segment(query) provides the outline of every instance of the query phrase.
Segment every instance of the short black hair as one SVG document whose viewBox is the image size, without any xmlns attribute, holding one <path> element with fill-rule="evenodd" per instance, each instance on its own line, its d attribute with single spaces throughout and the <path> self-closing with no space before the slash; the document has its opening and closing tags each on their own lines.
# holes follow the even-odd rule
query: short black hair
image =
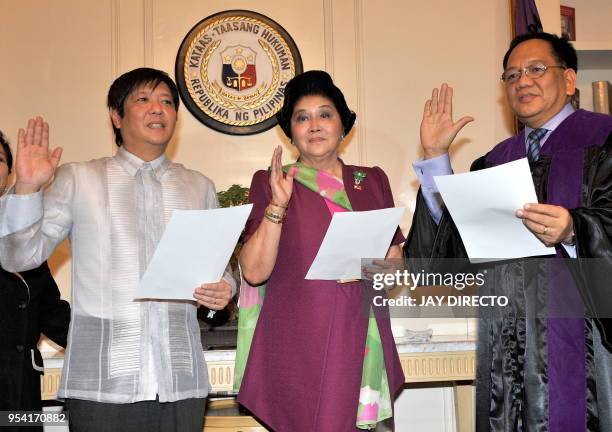
<svg viewBox="0 0 612 432">
<path fill-rule="evenodd" d="M 325 97 L 332 101 L 340 116 L 343 127 L 344 134 L 347 135 L 353 126 L 356 119 L 356 114 L 349 109 L 343 94 L 339 88 L 335 86 L 331 77 L 327 72 L 317 70 L 313 70 L 297 75 L 288 82 L 285 88 L 283 106 L 276 115 L 277 120 L 280 126 L 287 137 L 292 138 L 291 133 L 291 119 L 295 105 L 302 97 L 312 95 L 317 95 Z"/>
<path fill-rule="evenodd" d="M 6 155 L 6 160 L 8 167 L 9 173 L 12 171 L 13 159 L 11 151 L 8 140 L 7 139 L 4 134 L 0 130 L 0 144 Z"/>
<path fill-rule="evenodd" d="M 503 69 L 505 70 L 511 53 L 518 45 L 529 40 L 538 39 L 548 42 L 553 55 L 560 65 L 578 72 L 578 63 L 576 50 L 567 38 L 544 32 L 537 32 L 535 33 L 528 33 L 515 37 L 511 42 L 508 50 L 503 59 Z"/>
<path fill-rule="evenodd" d="M 165 83 L 170 90 L 176 111 L 178 111 L 179 105 L 179 96 L 177 86 L 167 73 L 163 71 L 151 68 L 137 68 L 118 77 L 112 84 L 108 92 L 107 103 L 108 108 L 115 111 L 123 118 L 124 114 L 124 106 L 126 98 L 135 90 L 142 86 L 151 85 L 155 88 L 161 83 Z M 120 129 L 115 127 L 113 123 L 113 129 L 117 146 L 121 146 L 123 142 Z"/>
</svg>

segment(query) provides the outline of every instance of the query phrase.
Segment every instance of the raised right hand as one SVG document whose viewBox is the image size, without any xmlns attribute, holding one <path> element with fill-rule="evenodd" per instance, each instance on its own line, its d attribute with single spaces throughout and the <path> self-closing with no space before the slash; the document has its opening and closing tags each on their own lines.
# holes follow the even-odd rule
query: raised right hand
<svg viewBox="0 0 612 432">
<path fill-rule="evenodd" d="M 282 149 L 280 145 L 274 150 L 271 162 L 270 184 L 272 193 L 272 200 L 275 205 L 287 206 L 292 194 L 294 175 L 291 170 L 285 175 L 283 175 L 282 166 Z"/>
<path fill-rule="evenodd" d="M 36 192 L 52 178 L 59 163 L 62 152 L 62 148 L 57 148 L 51 151 L 49 148 L 49 125 L 40 116 L 29 120 L 26 130 L 19 129 L 18 136 L 18 143 L 15 163 L 16 179 L 15 190 L 16 194 L 28 194 Z"/>
<path fill-rule="evenodd" d="M 453 88 L 444 83 L 438 91 L 437 87 L 433 89 L 431 99 L 427 100 L 424 107 L 423 117 L 420 128 L 420 137 L 425 159 L 437 157 L 447 153 L 452 142 L 458 133 L 465 125 L 474 120 L 472 117 L 467 116 L 460 119 L 456 122 L 453 122 L 452 115 L 452 104 Z"/>
</svg>

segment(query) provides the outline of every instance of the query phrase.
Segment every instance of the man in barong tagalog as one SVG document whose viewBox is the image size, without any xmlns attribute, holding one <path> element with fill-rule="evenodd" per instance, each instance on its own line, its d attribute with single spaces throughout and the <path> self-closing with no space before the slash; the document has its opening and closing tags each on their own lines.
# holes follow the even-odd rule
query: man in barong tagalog
<svg viewBox="0 0 612 432">
<path fill-rule="evenodd" d="M 236 284 L 228 271 L 219 282 L 194 286 L 193 301 L 144 299 L 134 301 L 134 293 L 174 210 L 201 210 L 218 207 L 214 183 L 202 174 L 169 160 L 165 153 L 176 127 L 180 96 L 175 83 L 164 71 L 148 68 L 138 68 L 120 75 L 109 88 L 107 103 L 118 150 L 114 156 L 59 166 L 62 150 L 49 148 L 49 126 L 40 116 L 29 121 L 26 130 L 19 130 L 15 189 L 0 201 L 0 260 L 4 269 L 13 272 L 39 267 L 65 238 L 70 238 L 72 259 L 72 316 L 58 397 L 65 400 L 71 432 L 154 432 L 202 432 L 206 398 L 209 391 L 209 382 L 197 318 L 196 304 L 215 310 L 224 309 Z M 42 187 L 53 178 L 48 188 Z"/>
<path fill-rule="evenodd" d="M 550 316 L 546 312 L 582 302 L 575 283 L 558 284 L 554 273 L 529 264 L 529 260 L 512 260 L 496 266 L 492 278 L 495 292 L 506 295 L 512 300 L 510 306 L 501 310 L 480 309 L 476 391 L 476 431 L 612 431 L 611 408 L 612 357 L 608 349 L 612 333 L 606 330 L 608 322 L 604 319 L 584 319 L 582 315 Z M 471 170 L 487 168 L 526 157 L 529 163 L 539 203 L 527 203 L 515 213 L 531 232 L 546 245 L 555 247 L 557 258 L 596 258 L 610 260 L 612 253 L 612 137 L 612 117 L 574 109 L 570 102 L 576 88 L 577 54 L 568 41 L 547 33 L 531 33 L 514 38 L 504 58 L 502 79 L 508 102 L 512 110 L 525 127 L 520 133 L 502 142 L 472 164 Z M 448 150 L 457 133 L 474 118 L 464 117 L 453 123 L 452 114 L 452 89 L 444 83 L 425 104 L 420 134 L 425 159 L 413 163 L 421 184 L 412 226 L 404 250 L 408 257 L 455 258 L 467 256 L 459 234 L 435 187 L 432 176 L 451 174 Z M 583 298 L 588 300 L 592 287 L 581 285 Z"/>
</svg>

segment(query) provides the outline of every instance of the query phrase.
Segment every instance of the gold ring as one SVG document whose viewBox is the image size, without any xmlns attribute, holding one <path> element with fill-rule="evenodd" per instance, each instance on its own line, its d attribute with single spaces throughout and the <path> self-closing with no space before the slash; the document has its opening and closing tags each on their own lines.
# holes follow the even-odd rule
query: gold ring
<svg viewBox="0 0 612 432">
<path fill-rule="evenodd" d="M 545 235 L 547 234 L 548 228 L 548 227 L 544 225 L 544 229 L 542 234 Z"/>
</svg>

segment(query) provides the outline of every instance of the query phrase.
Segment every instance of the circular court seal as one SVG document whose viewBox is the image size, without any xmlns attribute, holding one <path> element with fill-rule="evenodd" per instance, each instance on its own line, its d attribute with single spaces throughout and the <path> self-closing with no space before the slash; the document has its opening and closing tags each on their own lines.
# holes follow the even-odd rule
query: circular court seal
<svg viewBox="0 0 612 432">
<path fill-rule="evenodd" d="M 176 59 L 175 74 L 181 98 L 188 109 L 198 120 L 215 130 L 231 135 L 248 135 L 265 131 L 277 124 L 275 115 L 281 108 L 286 84 L 293 77 L 303 71 L 301 57 L 293 39 L 279 24 L 264 15 L 244 10 L 229 10 L 206 17 L 192 28 L 182 42 Z"/>
</svg>

